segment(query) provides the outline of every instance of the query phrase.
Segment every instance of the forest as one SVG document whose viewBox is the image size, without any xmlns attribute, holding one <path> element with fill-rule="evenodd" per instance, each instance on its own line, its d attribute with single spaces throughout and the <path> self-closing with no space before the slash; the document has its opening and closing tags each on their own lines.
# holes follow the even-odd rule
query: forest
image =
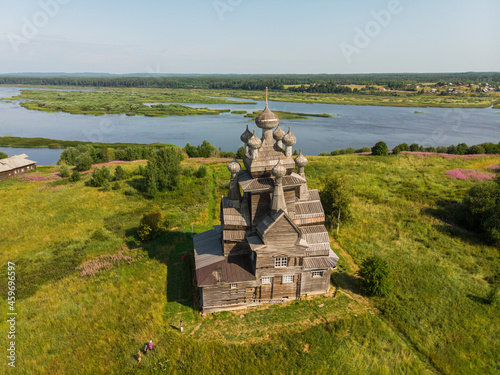
<svg viewBox="0 0 500 375">
<path fill-rule="evenodd" d="M 60 76 L 38 74 L 0 75 L 0 84 L 7 85 L 44 85 L 134 88 L 207 89 L 258 90 L 263 90 L 267 87 L 275 91 L 301 91 L 299 86 L 304 85 L 304 90 L 307 90 L 306 86 L 322 86 L 328 93 L 349 93 L 345 85 L 386 86 L 392 89 L 402 89 L 408 86 L 413 87 L 418 84 L 432 83 L 439 87 L 449 83 L 458 84 L 475 84 L 480 85 L 488 83 L 493 86 L 500 86 L 500 72 L 466 72 L 464 73 L 414 73 L 348 74 L 288 74 L 266 75 L 204 75 L 182 76 L 165 76 L 161 74 L 105 75 L 78 75 L 73 76 L 61 74 Z"/>
</svg>

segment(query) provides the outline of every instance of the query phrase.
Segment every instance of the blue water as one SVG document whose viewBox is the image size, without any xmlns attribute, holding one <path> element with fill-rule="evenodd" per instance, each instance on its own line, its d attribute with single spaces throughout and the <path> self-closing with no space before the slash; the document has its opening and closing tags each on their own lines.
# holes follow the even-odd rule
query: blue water
<svg viewBox="0 0 500 375">
<path fill-rule="evenodd" d="M 326 113 L 335 116 L 331 118 L 311 118 L 307 120 L 282 120 L 279 125 L 287 132 L 289 125 L 297 138 L 296 149 L 301 148 L 306 155 L 315 155 L 341 148 L 371 146 L 382 139 L 391 148 L 402 142 L 415 143 L 427 146 L 450 145 L 464 142 L 470 145 L 486 142 L 500 143 L 500 110 L 491 109 L 417 108 L 320 104 L 310 104 L 269 101 L 270 110 L 321 114 Z M 99 142 L 151 143 L 162 142 L 183 146 L 188 142 L 196 146 L 205 140 L 227 151 L 236 151 L 241 145 L 240 136 L 246 125 L 262 133 L 249 118 L 229 113 L 210 116 L 154 117 L 118 115 L 92 116 L 61 113 L 48 113 L 23 109 L 18 102 L 0 102 L 0 136 L 41 137 L 63 140 L 73 140 Z M 265 101 L 249 101 L 249 104 L 236 105 L 218 104 L 183 104 L 189 106 L 236 110 L 256 111 L 264 109 Z M 0 97 L 7 98 L 19 94 L 19 87 L 0 87 Z"/>
</svg>

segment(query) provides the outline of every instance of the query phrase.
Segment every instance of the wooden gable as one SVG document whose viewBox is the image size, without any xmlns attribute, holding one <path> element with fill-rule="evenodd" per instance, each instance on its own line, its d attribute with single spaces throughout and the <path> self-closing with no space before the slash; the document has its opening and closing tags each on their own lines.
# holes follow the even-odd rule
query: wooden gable
<svg viewBox="0 0 500 375">
<path fill-rule="evenodd" d="M 266 245 L 284 247 L 298 245 L 302 237 L 302 233 L 295 223 L 282 211 L 267 219 L 269 220 L 264 221 L 264 225 L 258 228 L 263 241 Z"/>
</svg>

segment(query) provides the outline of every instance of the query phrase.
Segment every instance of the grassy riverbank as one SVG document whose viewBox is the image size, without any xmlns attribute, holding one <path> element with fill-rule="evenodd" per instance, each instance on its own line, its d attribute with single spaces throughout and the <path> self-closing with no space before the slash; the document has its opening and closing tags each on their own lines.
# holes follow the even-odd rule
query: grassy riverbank
<svg viewBox="0 0 500 375">
<path fill-rule="evenodd" d="M 170 144 L 156 143 L 147 145 L 143 144 L 127 143 L 97 143 L 78 141 L 57 140 L 38 137 L 29 138 L 4 136 L 5 137 L 0 137 L 0 147 L 37 148 L 62 148 L 75 147 L 86 144 L 91 144 L 96 147 L 101 147 L 105 146 L 111 148 L 122 148 L 139 145 L 144 146 L 156 146 L 160 147 L 162 146 L 179 147 Z"/>
<path fill-rule="evenodd" d="M 320 179 L 329 175 L 348 172 L 354 191 L 353 220 L 342 227 L 338 242 L 332 242 L 344 272 L 334 274 L 331 295 L 235 313 L 223 312 L 202 318 L 194 308 L 189 264 L 192 251 L 190 224 L 197 234 L 218 223 L 218 204 L 228 185 L 227 161 L 185 159 L 179 189 L 162 194 L 155 203 L 136 195 L 125 195 L 124 190 L 137 185 L 140 175 L 121 183 L 121 189 L 106 192 L 85 186 L 89 174 L 82 174 L 83 181 L 72 184 L 56 175 L 55 167 L 43 167 L 23 178 L 0 182 L 3 205 L 0 262 L 16 262 L 18 323 L 17 328 L 17 366 L 27 373 L 54 374 L 99 373 L 208 373 L 261 373 L 264 367 L 268 373 L 395 373 L 494 374 L 500 359 L 500 320 L 497 307 L 485 304 L 483 298 L 489 289 L 485 278 L 500 272 L 499 250 L 487 245 L 476 235 L 458 227 L 449 221 L 449 210 L 475 182 L 445 177 L 446 170 L 461 168 L 481 170 L 488 165 L 500 163 L 500 157 L 482 157 L 476 158 L 404 155 L 384 157 L 345 155 L 335 157 L 311 157 L 306 170 L 310 188 L 321 187 Z M 395 292 L 390 298 L 367 298 L 360 293 L 356 274 L 357 266 L 365 256 L 379 254 L 389 262 L 395 279 Z M 154 241 L 140 243 L 135 235 L 141 214 L 155 204 L 161 207 L 170 224 L 170 232 Z M 100 258 L 112 262 L 111 269 L 101 269 L 92 277 L 81 276 L 81 265 L 92 269 Z M 151 338 L 157 347 L 136 366 L 134 355 Z M 210 169 L 205 178 L 198 178 L 192 173 L 202 164 Z M 6 299 L 6 273 L 0 277 L 0 298 Z M 141 162 L 122 164 L 129 171 L 135 170 Z M 184 335 L 177 330 L 180 318 L 184 321 Z M 7 303 L 1 303 L 0 313 L 6 316 Z M 7 323 L 1 320 L 0 330 L 7 333 Z"/>
</svg>

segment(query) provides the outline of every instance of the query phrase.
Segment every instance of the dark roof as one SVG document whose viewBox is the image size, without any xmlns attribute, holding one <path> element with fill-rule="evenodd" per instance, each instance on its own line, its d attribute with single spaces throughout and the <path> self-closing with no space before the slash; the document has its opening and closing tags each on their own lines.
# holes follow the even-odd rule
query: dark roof
<svg viewBox="0 0 500 375">
<path fill-rule="evenodd" d="M 249 255 L 238 255 L 236 256 L 230 256 L 221 261 L 196 270 L 198 286 L 208 286 L 216 284 L 220 282 L 225 283 L 232 283 L 255 280 L 251 261 Z"/>
</svg>

